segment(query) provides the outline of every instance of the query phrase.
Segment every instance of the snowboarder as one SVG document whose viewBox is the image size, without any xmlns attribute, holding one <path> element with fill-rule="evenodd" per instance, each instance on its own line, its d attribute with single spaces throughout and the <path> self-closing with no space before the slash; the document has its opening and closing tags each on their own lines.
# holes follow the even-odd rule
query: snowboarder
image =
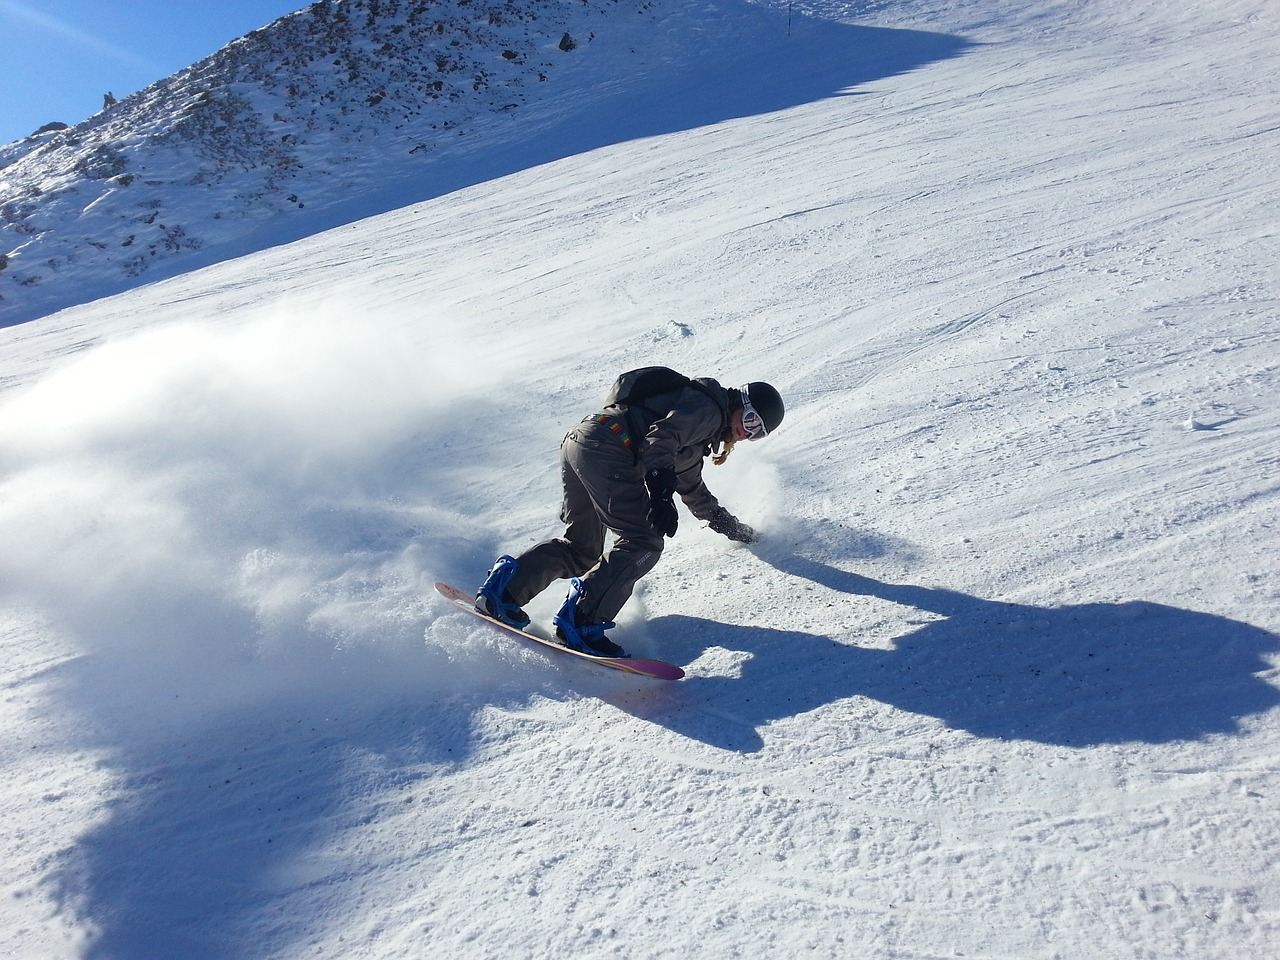
<svg viewBox="0 0 1280 960">
<path fill-rule="evenodd" d="M 564 491 L 561 519 L 567 526 L 563 535 L 535 545 L 517 557 L 500 556 L 475 596 L 477 610 L 522 630 L 531 621 L 522 607 L 557 579 L 571 578 L 568 594 L 553 621 L 559 641 L 580 652 L 607 657 L 627 656 L 605 633 L 634 590 L 635 583 L 655 566 L 663 550 L 664 538 L 675 536 L 679 519 L 673 497 L 677 492 L 693 515 L 730 540 L 750 543 L 758 534 L 721 505 L 702 480 L 703 460 L 710 455 L 716 465 L 723 464 L 738 441 L 759 439 L 776 430 L 785 415 L 779 391 L 764 381 L 726 389 L 711 377 L 691 380 L 662 367 L 632 371 L 619 379 L 601 412 L 584 418 L 562 441 L 560 459 Z M 613 544 L 606 549 L 606 531 L 614 533 Z M 648 379 L 632 382 L 641 373 Z"/>
</svg>

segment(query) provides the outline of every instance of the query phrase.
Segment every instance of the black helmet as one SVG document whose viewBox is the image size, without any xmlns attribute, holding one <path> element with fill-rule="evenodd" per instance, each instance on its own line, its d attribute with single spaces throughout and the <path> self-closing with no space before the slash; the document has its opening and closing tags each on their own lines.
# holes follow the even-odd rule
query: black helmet
<svg viewBox="0 0 1280 960">
<path fill-rule="evenodd" d="M 775 388 L 766 382 L 752 382 L 738 388 L 744 408 L 744 426 L 754 439 L 772 432 L 780 425 L 784 418 L 785 408 L 781 396 Z M 764 432 L 758 434 L 752 430 L 749 422 L 752 413 L 756 414 L 763 423 Z"/>
</svg>

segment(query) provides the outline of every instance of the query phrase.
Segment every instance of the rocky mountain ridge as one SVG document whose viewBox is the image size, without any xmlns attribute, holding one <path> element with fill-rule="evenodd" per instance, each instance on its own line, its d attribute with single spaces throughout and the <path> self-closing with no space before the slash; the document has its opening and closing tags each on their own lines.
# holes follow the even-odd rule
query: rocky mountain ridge
<svg viewBox="0 0 1280 960">
<path fill-rule="evenodd" d="M 526 106 L 555 97 L 577 102 L 591 91 L 573 88 L 573 61 L 611 49 L 621 53 L 620 70 L 639 55 L 630 39 L 662 17 L 661 3 L 637 0 L 321 0 L 236 41 L 213 55 L 70 128 L 47 130 L 0 149 L 0 324 L 11 324 L 219 259 L 196 253 L 225 248 L 310 210 L 332 209 L 393 182 L 417 182 L 403 202 L 433 196 L 429 159 L 467 149 L 469 143 L 520 137 L 519 119 Z"/>
</svg>

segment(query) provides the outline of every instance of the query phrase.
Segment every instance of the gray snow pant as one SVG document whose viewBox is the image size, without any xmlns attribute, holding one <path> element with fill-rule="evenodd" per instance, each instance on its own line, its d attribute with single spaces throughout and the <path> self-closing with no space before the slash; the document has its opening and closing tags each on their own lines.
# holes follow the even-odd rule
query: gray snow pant
<svg viewBox="0 0 1280 960">
<path fill-rule="evenodd" d="M 581 625 L 613 621 L 631 595 L 638 580 L 651 570 L 659 560 L 665 541 L 648 522 L 649 499 L 641 461 L 604 425 L 585 421 L 567 435 L 561 445 L 561 466 L 564 495 L 560 519 L 567 525 L 564 536 L 541 542 L 516 558 L 520 567 L 507 589 L 512 600 L 522 607 L 556 580 L 580 576 L 584 588 L 577 612 Z M 614 533 L 614 543 L 605 550 L 606 531 Z"/>
</svg>

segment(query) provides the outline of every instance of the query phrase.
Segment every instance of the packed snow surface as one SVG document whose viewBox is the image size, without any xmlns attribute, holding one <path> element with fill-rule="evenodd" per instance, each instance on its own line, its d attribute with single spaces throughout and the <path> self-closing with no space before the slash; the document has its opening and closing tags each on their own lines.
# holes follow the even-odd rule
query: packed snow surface
<svg viewBox="0 0 1280 960">
<path fill-rule="evenodd" d="M 593 147 L 551 161 L 496 140 L 498 176 L 331 230 L 0 330 L 0 635 L 3 639 L 0 956 L 99 960 L 459 957 L 1270 958 L 1280 956 L 1280 269 L 1280 10 L 1266 0 L 1045 2 L 980 0 L 764 3 L 727 37 L 716 28 L 745 7 L 684 2 L 679 69 L 641 73 L 580 110 Z M 765 534 L 759 545 L 733 545 L 688 517 L 612 634 L 624 647 L 686 668 L 676 684 L 628 677 L 524 648 L 432 594 L 435 579 L 473 588 L 495 556 L 558 532 L 558 443 L 624 369 L 649 362 L 735 383 L 769 379 L 789 401 L 784 427 L 706 474 L 720 500 Z M 554 588 L 530 606 L 544 626 L 562 593 Z M 459 181 L 478 163 L 475 144 L 457 159 Z"/>
</svg>

